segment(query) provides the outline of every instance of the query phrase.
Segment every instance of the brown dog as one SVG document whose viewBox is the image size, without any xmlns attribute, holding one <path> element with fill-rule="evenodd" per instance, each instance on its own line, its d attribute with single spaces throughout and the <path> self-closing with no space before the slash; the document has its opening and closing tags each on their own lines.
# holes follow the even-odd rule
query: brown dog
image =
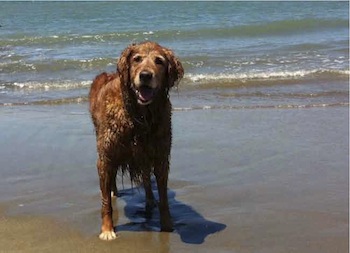
<svg viewBox="0 0 350 253">
<path fill-rule="evenodd" d="M 117 171 L 130 173 L 131 180 L 138 183 L 143 182 L 146 195 L 146 213 L 150 213 L 155 203 L 150 180 L 151 174 L 154 173 L 157 182 L 159 197 L 159 204 L 161 231 L 172 231 L 172 223 L 169 211 L 167 192 L 168 173 L 172 134 L 171 127 L 171 104 L 169 100 L 169 90 L 183 78 L 183 68 L 180 62 L 174 55 L 172 51 L 152 42 L 129 45 L 122 53 L 117 64 L 117 73 L 110 74 L 102 73 L 96 77 L 91 87 L 89 96 L 90 110 L 96 133 L 98 156 L 97 166 L 100 182 L 100 187 L 102 195 L 102 223 L 100 239 L 105 240 L 112 240 L 116 238 L 112 218 L 111 192 L 116 192 L 115 179 Z"/>
</svg>

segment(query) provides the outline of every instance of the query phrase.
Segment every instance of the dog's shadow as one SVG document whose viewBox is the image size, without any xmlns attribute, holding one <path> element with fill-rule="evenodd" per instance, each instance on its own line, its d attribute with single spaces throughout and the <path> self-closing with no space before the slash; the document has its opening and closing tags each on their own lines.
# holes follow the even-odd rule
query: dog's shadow
<svg viewBox="0 0 350 253">
<path fill-rule="evenodd" d="M 183 242 L 191 244 L 202 244 L 208 235 L 222 231 L 226 228 L 225 224 L 218 223 L 207 220 L 190 206 L 180 202 L 175 199 L 175 192 L 168 188 L 169 207 L 174 225 L 174 232 L 179 234 Z M 146 218 L 145 205 L 145 194 L 142 186 L 137 188 L 120 190 L 117 197 L 123 199 L 126 203 L 124 210 L 126 216 L 131 222 L 116 227 L 117 231 L 160 231 L 160 216 L 158 208 L 153 208 L 153 213 L 151 218 Z M 155 197 L 158 201 L 158 194 L 156 184 L 152 179 L 152 189 Z"/>
</svg>

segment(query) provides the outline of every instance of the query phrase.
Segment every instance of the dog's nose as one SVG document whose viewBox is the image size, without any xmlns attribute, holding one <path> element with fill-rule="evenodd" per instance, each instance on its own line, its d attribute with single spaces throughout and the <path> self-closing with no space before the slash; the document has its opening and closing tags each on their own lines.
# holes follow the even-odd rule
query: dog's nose
<svg viewBox="0 0 350 253">
<path fill-rule="evenodd" d="M 141 71 L 139 75 L 139 77 L 142 82 L 146 82 L 146 83 L 150 81 L 151 81 L 151 80 L 153 76 L 153 74 L 151 72 L 147 71 Z"/>
</svg>

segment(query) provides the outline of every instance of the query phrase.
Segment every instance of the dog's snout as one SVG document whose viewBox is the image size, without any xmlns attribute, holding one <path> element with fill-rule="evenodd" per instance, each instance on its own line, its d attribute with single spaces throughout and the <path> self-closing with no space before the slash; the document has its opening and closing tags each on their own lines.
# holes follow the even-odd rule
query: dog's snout
<svg viewBox="0 0 350 253">
<path fill-rule="evenodd" d="M 153 76 L 153 74 L 149 71 L 141 71 L 139 75 L 140 80 L 143 82 L 150 82 Z"/>
</svg>

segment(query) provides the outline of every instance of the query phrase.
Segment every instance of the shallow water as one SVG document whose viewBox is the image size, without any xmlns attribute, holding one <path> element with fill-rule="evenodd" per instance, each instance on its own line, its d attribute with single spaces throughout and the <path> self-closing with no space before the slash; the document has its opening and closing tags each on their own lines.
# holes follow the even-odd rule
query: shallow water
<svg viewBox="0 0 350 253">
<path fill-rule="evenodd" d="M 127 178 L 119 182 L 121 196 L 114 202 L 114 209 L 119 211 L 119 218 L 115 217 L 115 226 L 121 237 L 114 242 L 108 244 L 97 241 L 100 224 L 100 196 L 95 165 L 96 160 L 95 139 L 86 104 L 74 105 L 65 105 L 55 106 L 18 106 L 0 108 L 0 155 L 1 167 L 0 188 L 0 202 L 4 212 L 0 217 L 0 251 L 56 252 L 81 250 L 87 252 L 118 250 L 122 252 L 192 252 L 198 250 L 202 252 L 315 252 L 345 252 L 348 248 L 348 136 L 349 109 L 345 107 L 279 109 L 275 108 L 263 108 L 230 110 L 225 109 L 173 111 L 173 142 L 169 188 L 170 209 L 176 229 L 173 233 L 159 233 L 159 215 L 156 209 L 151 219 L 146 219 L 144 212 L 145 199 L 143 191 L 131 187 Z M 18 231 L 26 233 L 15 241 Z"/>
</svg>

